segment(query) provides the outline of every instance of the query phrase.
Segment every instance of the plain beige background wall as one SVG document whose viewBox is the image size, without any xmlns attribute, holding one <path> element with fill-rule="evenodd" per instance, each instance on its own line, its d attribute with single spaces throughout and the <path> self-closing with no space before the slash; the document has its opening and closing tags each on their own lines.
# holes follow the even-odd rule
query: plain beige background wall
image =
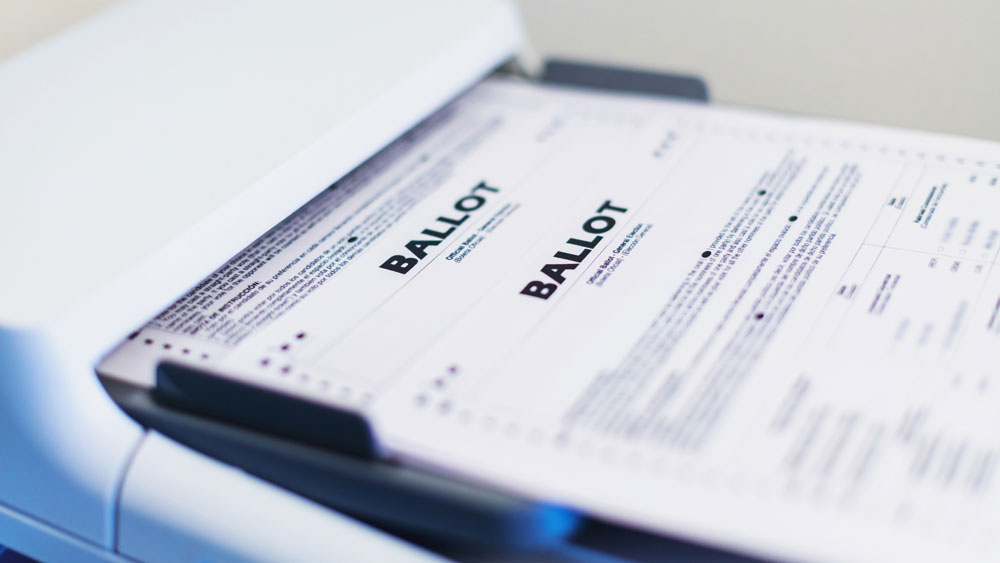
<svg viewBox="0 0 1000 563">
<path fill-rule="evenodd" d="M 34 43 L 68 26 L 108 5 L 113 4 L 112 0 L 0 0 L 0 61 L 30 46 Z"/>
<path fill-rule="evenodd" d="M 762 0 L 758 2 L 730 0 L 517 0 L 536 51 L 542 56 L 554 55 L 698 74 L 708 81 L 714 101 L 806 114 L 837 117 L 1000 140 L 1000 0 L 961 0 L 950 2 L 923 0 Z M 106 5 L 114 0 L 0 0 L 0 59 Z"/>
<path fill-rule="evenodd" d="M 722 0 L 519 0 L 529 34 L 539 52 L 695 73 L 705 78 L 716 101 L 803 113 L 847 118 L 1000 140 L 1000 0 L 958 0 L 949 2 L 924 0 L 772 0 L 750 1 Z"/>
</svg>

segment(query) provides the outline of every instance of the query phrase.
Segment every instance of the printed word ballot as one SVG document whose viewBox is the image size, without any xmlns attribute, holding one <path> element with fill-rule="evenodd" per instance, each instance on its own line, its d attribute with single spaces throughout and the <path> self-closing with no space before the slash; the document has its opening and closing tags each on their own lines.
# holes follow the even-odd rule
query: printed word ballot
<svg viewBox="0 0 1000 563">
<path fill-rule="evenodd" d="M 250 245 L 122 344 L 100 367 L 101 374 L 152 386 L 154 365 L 162 359 L 185 362 L 281 392 L 366 413 L 387 449 L 406 463 L 573 507 L 615 522 L 767 556 L 829 560 L 998 560 L 1000 554 L 1000 144 L 616 94 L 600 94 L 494 78 L 484 82 L 422 123 Z"/>
</svg>

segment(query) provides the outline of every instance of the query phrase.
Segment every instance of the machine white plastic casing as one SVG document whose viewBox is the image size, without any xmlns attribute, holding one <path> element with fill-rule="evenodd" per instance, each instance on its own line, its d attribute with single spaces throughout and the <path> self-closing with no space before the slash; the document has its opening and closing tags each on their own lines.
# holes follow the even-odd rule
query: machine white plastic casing
<svg viewBox="0 0 1000 563">
<path fill-rule="evenodd" d="M 119 554 L 142 559 L 265 558 L 282 553 L 274 550 L 298 541 L 294 558 L 355 558 L 370 548 L 374 558 L 423 554 L 403 544 L 154 434 L 148 434 L 112 404 L 92 368 L 109 349 L 266 230 L 429 113 L 514 54 L 520 43 L 519 21 L 510 6 L 495 0 L 239 1 L 130 0 L 0 65 L 0 387 L 0 543 L 45 560 L 117 559 Z M 277 524 L 279 516 L 296 522 L 299 536 Z M 323 529 L 329 538 L 307 540 Z"/>
</svg>

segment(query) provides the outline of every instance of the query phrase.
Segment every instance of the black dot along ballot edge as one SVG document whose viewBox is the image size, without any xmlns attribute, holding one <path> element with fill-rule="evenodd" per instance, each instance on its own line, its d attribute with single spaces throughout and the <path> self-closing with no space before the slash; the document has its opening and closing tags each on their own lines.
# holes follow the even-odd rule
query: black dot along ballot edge
<svg viewBox="0 0 1000 563">
<path fill-rule="evenodd" d="M 702 258 L 707 258 L 711 256 L 711 251 L 704 251 L 701 255 Z"/>
</svg>

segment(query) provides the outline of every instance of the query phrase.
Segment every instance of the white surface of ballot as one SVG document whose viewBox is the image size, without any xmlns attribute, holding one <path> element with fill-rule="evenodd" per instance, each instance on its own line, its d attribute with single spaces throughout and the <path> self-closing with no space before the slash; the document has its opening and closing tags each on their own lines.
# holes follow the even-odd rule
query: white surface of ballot
<svg viewBox="0 0 1000 563">
<path fill-rule="evenodd" d="M 154 364 L 164 358 L 199 365 L 281 391 L 340 406 L 360 407 L 370 415 L 386 448 L 408 462 L 582 509 L 613 521 L 764 555 L 823 560 L 997 560 L 1000 523 L 997 352 L 1000 335 L 1000 272 L 994 271 L 1000 242 L 1000 145 L 980 141 L 620 95 L 597 94 L 491 78 L 443 109 L 263 236 L 120 346 L 99 367 L 104 374 L 152 386 Z"/>
</svg>

